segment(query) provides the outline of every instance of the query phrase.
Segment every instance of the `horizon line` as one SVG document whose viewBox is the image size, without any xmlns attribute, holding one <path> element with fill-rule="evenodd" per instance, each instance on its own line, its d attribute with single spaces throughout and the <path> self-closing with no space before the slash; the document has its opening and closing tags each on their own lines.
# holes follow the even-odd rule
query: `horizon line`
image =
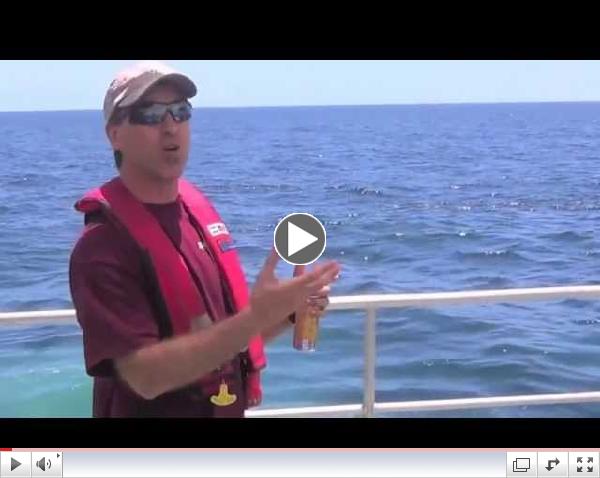
<svg viewBox="0 0 600 478">
<path fill-rule="evenodd" d="M 224 106 L 205 106 L 197 105 L 193 108 L 205 110 L 210 109 L 262 109 L 295 108 L 322 108 L 345 107 L 383 107 L 406 106 L 450 106 L 473 105 L 501 105 L 534 104 L 571 104 L 594 103 L 600 103 L 600 99 L 596 100 L 538 100 L 516 101 L 512 100 L 506 101 L 470 101 L 418 103 L 376 103 L 312 104 L 264 105 Z M 35 110 L 31 109 L 15 110 L 0 110 L 0 113 L 50 113 L 73 112 L 97 112 L 101 113 L 102 109 L 74 109 L 49 109 Z"/>
</svg>

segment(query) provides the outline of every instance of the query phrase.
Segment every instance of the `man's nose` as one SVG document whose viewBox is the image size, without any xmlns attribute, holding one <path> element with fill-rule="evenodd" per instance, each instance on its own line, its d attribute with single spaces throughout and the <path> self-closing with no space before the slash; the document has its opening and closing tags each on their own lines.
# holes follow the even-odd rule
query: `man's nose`
<svg viewBox="0 0 600 478">
<path fill-rule="evenodd" d="M 161 124 L 161 129 L 162 127 L 163 132 L 170 134 L 174 134 L 177 130 L 180 124 L 176 122 L 170 112 L 166 112 L 166 116 Z"/>
</svg>

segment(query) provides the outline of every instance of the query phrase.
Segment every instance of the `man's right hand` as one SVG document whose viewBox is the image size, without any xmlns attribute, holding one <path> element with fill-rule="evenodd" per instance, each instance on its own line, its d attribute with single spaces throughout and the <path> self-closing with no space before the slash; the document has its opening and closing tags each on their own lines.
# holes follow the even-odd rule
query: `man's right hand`
<svg viewBox="0 0 600 478">
<path fill-rule="evenodd" d="M 316 294 L 324 287 L 335 281 L 340 271 L 340 265 L 334 261 L 330 261 L 322 265 L 317 265 L 311 272 L 286 280 L 279 280 L 275 274 L 275 269 L 279 261 L 279 256 L 273 248 L 262 269 L 252 290 L 250 298 L 250 310 L 253 317 L 260 325 L 261 329 L 271 327 L 285 321 L 290 314 L 306 303 L 310 296 Z"/>
</svg>

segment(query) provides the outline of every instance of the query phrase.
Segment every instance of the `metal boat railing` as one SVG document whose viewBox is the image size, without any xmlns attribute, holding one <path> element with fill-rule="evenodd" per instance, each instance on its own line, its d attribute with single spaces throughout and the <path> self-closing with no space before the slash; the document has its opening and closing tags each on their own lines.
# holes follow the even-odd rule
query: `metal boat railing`
<svg viewBox="0 0 600 478">
<path fill-rule="evenodd" d="M 292 417 L 353 416 L 372 417 L 376 413 L 454 410 L 497 407 L 600 402 L 600 391 L 568 393 L 524 395 L 392 402 L 375 402 L 376 384 L 376 327 L 377 311 L 381 309 L 415 307 L 426 308 L 446 306 L 532 301 L 551 301 L 569 299 L 582 299 L 587 300 L 600 298 L 600 285 L 575 286 L 446 292 L 342 296 L 330 298 L 329 311 L 342 310 L 364 310 L 366 314 L 364 340 L 364 379 L 363 401 L 359 404 L 273 409 L 260 409 L 252 410 L 247 413 L 247 417 Z M 0 324 L 11 322 L 27 322 L 57 320 L 74 320 L 75 316 L 74 309 L 61 310 L 0 313 Z"/>
</svg>

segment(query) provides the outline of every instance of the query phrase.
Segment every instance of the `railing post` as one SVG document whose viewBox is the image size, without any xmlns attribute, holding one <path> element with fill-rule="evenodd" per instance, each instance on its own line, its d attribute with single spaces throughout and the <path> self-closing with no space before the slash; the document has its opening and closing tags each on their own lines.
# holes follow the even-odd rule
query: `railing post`
<svg viewBox="0 0 600 478">
<path fill-rule="evenodd" d="M 374 412 L 375 396 L 375 380 L 376 358 L 376 309 L 372 307 L 368 307 L 365 325 L 365 337 L 364 342 L 365 352 L 364 379 L 363 416 L 368 418 L 373 416 Z"/>
</svg>

